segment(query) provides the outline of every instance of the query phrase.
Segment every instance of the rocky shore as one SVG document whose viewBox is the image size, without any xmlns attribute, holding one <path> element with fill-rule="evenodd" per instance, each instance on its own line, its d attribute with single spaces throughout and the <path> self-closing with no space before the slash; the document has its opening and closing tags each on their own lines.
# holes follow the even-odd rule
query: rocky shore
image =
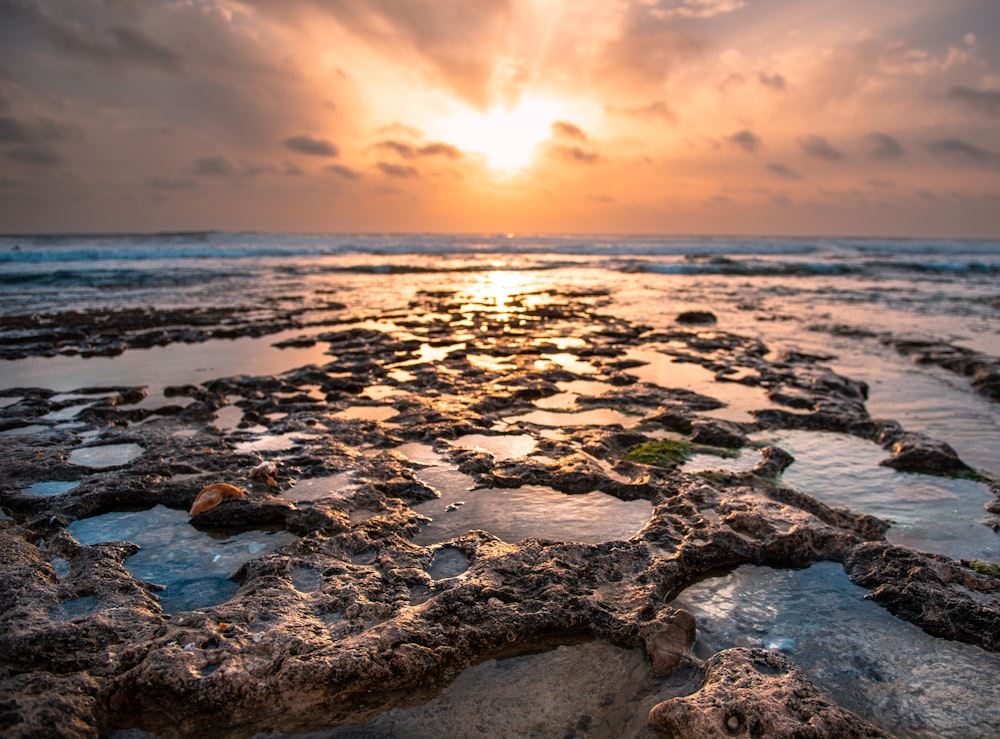
<svg viewBox="0 0 1000 739">
<path fill-rule="evenodd" d="M 834 561 L 882 607 L 935 636 L 1000 652 L 1000 576 L 986 564 L 955 561 L 888 543 L 886 520 L 828 505 L 781 483 L 792 456 L 778 446 L 764 446 L 752 471 L 683 472 L 682 461 L 693 452 L 723 455 L 751 445 L 749 435 L 765 429 L 836 430 L 885 447 L 885 465 L 900 471 L 977 477 L 949 446 L 868 414 L 865 385 L 833 373 L 818 356 L 772 353 L 761 341 L 719 330 L 707 314 L 659 331 L 612 316 L 605 294 L 551 290 L 513 296 L 502 312 L 449 292 L 423 293 L 403 315 L 339 317 L 298 342 L 326 346 L 330 361 L 275 376 L 239 375 L 171 389 L 164 404 L 142 403 L 144 387 L 84 387 L 69 394 L 28 387 L 3 391 L 0 502 L 6 514 L 0 522 L 0 732 L 9 737 L 91 737 L 132 730 L 132 735 L 246 737 L 273 732 L 293 734 L 364 722 L 383 711 L 433 696 L 471 664 L 590 639 L 643 653 L 653 678 L 687 675 L 686 694 L 667 687 L 648 715 L 648 730 L 664 736 L 886 736 L 889 732 L 831 702 L 785 655 L 761 649 L 724 650 L 703 662 L 692 650 L 698 626 L 690 612 L 671 606 L 673 597 L 698 580 L 748 564 L 790 569 Z M 417 507 L 441 494 L 418 474 L 427 464 L 404 452 L 413 443 L 430 448 L 482 489 L 550 488 L 571 497 L 594 493 L 651 504 L 648 522 L 631 538 L 597 543 L 537 538 L 506 542 L 486 530 L 474 530 L 428 545 L 413 542 L 428 521 Z M 247 491 L 191 518 L 191 527 L 220 536 L 257 529 L 285 533 L 292 542 L 250 558 L 231 574 L 236 593 L 209 606 L 175 612 L 163 607 L 163 583 L 146 582 L 125 568 L 140 546 L 128 541 L 81 542 L 73 533 L 75 523 L 112 512 L 188 509 L 202 487 L 221 481 Z M 143 316 L 127 311 L 54 319 L 50 333 L 24 325 L 20 340 L 5 340 L 5 357 L 115 351 L 161 343 L 269 333 L 310 324 L 284 305 L 245 322 L 194 312 Z M 656 352 L 712 373 L 719 387 L 757 387 L 768 401 L 744 421 L 713 416 L 724 403 L 707 394 L 639 380 L 635 350 Z M 602 392 L 577 397 L 574 408 L 618 410 L 629 423 L 567 424 L 558 434 L 530 419 L 541 403 L 579 382 L 602 383 Z M 465 435 L 531 437 L 531 453 L 508 457 L 455 443 Z M 118 464 L 89 464 L 74 453 L 134 444 L 135 456 Z M 31 494 L 31 485 L 77 481 L 58 494 Z M 585 723 L 552 728 L 567 736 L 587 736 Z M 227 406 L 240 409 L 232 426 L 218 421 Z M 452 566 L 444 577 L 434 568 L 447 558 Z M 59 412 L 77 408 L 68 427 Z M 370 327 L 391 319 L 393 331 Z"/>
</svg>

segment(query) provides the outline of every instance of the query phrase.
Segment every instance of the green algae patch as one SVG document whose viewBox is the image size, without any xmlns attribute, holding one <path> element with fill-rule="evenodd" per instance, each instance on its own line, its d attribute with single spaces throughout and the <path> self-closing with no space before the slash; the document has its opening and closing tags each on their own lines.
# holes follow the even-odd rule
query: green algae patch
<svg viewBox="0 0 1000 739">
<path fill-rule="evenodd" d="M 979 560 L 963 560 L 962 564 L 977 573 L 994 577 L 995 578 L 1000 578 L 1000 564 L 992 563 Z"/>
<path fill-rule="evenodd" d="M 628 450 L 623 458 L 632 462 L 666 468 L 671 468 L 679 466 L 692 457 L 696 451 L 693 443 L 682 440 L 664 439 L 640 444 Z"/>
</svg>

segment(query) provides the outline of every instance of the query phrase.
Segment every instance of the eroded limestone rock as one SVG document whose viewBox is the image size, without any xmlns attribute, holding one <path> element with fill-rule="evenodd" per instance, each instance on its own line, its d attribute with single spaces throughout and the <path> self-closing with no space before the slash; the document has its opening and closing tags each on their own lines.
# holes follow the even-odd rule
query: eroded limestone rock
<svg viewBox="0 0 1000 739">
<path fill-rule="evenodd" d="M 733 736 L 790 739 L 838 737 L 889 737 L 880 728 L 828 700 L 789 659 L 779 653 L 762 649 L 737 648 L 721 651 L 704 664 L 704 680 L 700 689 L 691 696 L 671 699 L 657 705 L 649 714 L 649 725 L 662 736 L 674 739 Z"/>
<path fill-rule="evenodd" d="M 548 292 L 510 297 L 518 320 L 501 325 L 489 311 L 445 290 L 421 295 L 412 312 L 393 317 L 410 335 L 347 326 L 313 337 L 328 344 L 331 361 L 272 377 L 230 377 L 172 391 L 191 402 L 152 409 L 129 408 L 142 389 L 116 388 L 98 394 L 73 431 L 43 417 L 61 406 L 46 389 L 18 389 L 19 401 L 0 410 L 0 429 L 38 423 L 39 433 L 5 437 L 0 502 L 16 520 L 0 520 L 0 732 L 10 736 L 51 735 L 58 715 L 64 736 L 94 736 L 113 728 L 137 728 L 169 737 L 197 733 L 239 738 L 263 731 L 311 731 L 365 718 L 418 694 L 427 696 L 472 663 L 582 638 L 643 650 L 657 675 L 695 664 L 693 618 L 669 605 L 672 595 L 706 576 L 747 564 L 800 567 L 823 560 L 844 561 L 855 581 L 873 589 L 875 599 L 928 630 L 997 649 L 996 579 L 883 543 L 886 522 L 827 505 L 778 483 L 790 457 L 770 447 L 752 473 L 700 477 L 624 459 L 627 450 L 662 437 L 664 429 L 711 444 L 740 447 L 749 431 L 769 426 L 847 431 L 888 444 L 904 438 L 902 427 L 868 417 L 864 387 L 819 366 L 815 357 L 789 355 L 771 362 L 761 342 L 715 330 L 650 331 L 598 312 L 606 296 Z M 224 603 L 192 611 L 164 614 L 156 586 L 136 580 L 123 565 L 138 547 L 125 541 L 82 546 L 65 528 L 75 520 L 108 512 L 164 506 L 185 512 L 202 486 L 222 479 L 249 492 L 200 515 L 194 525 L 225 533 L 266 526 L 295 533 L 296 542 L 250 559 L 230 576 L 241 588 Z M 426 443 L 481 485 L 499 488 L 541 484 L 570 495 L 594 491 L 651 503 L 649 523 L 632 539 L 596 545 L 535 539 L 509 543 L 478 530 L 427 547 L 412 543 L 427 519 L 413 508 L 438 494 L 417 476 L 422 466 L 395 450 L 409 442 Z M 698 415 L 723 404 L 707 395 L 639 383 L 622 355 L 634 347 L 664 347 L 717 373 L 752 376 L 784 408 L 760 409 L 757 424 L 730 424 Z M 535 451 L 527 457 L 499 460 L 482 450 L 451 450 L 445 440 L 511 428 L 508 419 L 575 381 L 595 381 L 609 388 L 579 405 L 629 409 L 634 426 L 544 429 L 519 421 L 515 431 L 533 436 Z M 82 470 L 67 460 L 85 430 L 105 443 L 141 443 L 143 456 L 120 468 Z M 446 576 L 432 573 L 435 554 L 446 548 L 468 559 L 468 568 Z M 34 481 L 79 480 L 70 492 L 43 498 L 23 492 Z M 347 408 L 392 405 L 392 423 L 342 417 Z M 227 432 L 214 427 L 215 412 L 238 395 L 241 423 Z M 539 355 L 570 352 L 588 371 L 538 365 Z M 331 487 L 305 499 L 295 498 L 296 481 L 326 479 Z M 252 478 L 252 469 L 279 461 L 272 485 Z M 495 372 L 469 362 L 476 353 L 504 360 Z M 288 437 L 285 448 L 253 447 L 262 435 Z M 373 384 L 390 391 L 382 401 L 361 394 Z M 825 704 L 808 703 L 828 720 L 839 715 Z M 738 696 L 742 707 L 758 690 L 752 686 Z M 468 339 L 452 347 L 457 323 Z M 424 346 L 448 351 L 431 359 Z M 747 711 L 734 730 L 750 725 Z M 855 724 L 830 722 L 830 731 Z"/>
</svg>

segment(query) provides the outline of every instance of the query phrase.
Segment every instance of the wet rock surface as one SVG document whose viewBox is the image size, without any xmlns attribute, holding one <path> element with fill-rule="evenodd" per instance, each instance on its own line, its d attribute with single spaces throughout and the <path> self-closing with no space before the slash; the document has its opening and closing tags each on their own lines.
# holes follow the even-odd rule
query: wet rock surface
<svg viewBox="0 0 1000 739">
<path fill-rule="evenodd" d="M 166 737 L 200 734 L 240 737 L 266 731 L 303 732 L 356 722 L 442 689 L 470 664 L 585 638 L 643 652 L 655 677 L 698 666 L 691 650 L 697 626 L 690 614 L 671 605 L 672 596 L 702 578 L 746 564 L 788 568 L 835 560 L 878 602 L 933 634 L 998 650 L 1000 581 L 957 563 L 884 543 L 888 522 L 824 504 L 780 483 L 781 472 L 795 461 L 779 447 L 766 447 L 752 472 L 695 475 L 625 458 L 631 449 L 666 438 L 722 452 L 749 445 L 748 434 L 766 428 L 837 430 L 878 441 L 900 461 L 917 448 L 920 468 L 955 474 L 958 457 L 889 421 L 871 419 L 865 407 L 866 388 L 806 356 L 772 356 L 760 341 L 704 328 L 653 332 L 604 313 L 606 294 L 549 291 L 512 296 L 503 314 L 453 292 L 423 293 L 391 331 L 360 327 L 361 316 L 313 337 L 329 346 L 330 361 L 275 376 L 236 376 L 173 389 L 165 405 L 136 407 L 143 388 L 85 388 L 68 399 L 40 387 L 6 391 L 16 401 L 0 409 L 4 441 L 0 501 L 10 520 L 0 520 L 0 678 L 5 696 L 0 728 L 8 736 L 95 736 L 113 729 L 139 729 Z M 404 451 L 410 444 L 426 445 L 481 487 L 508 489 L 539 485 L 573 496 L 594 492 L 651 503 L 649 522 L 631 539 L 595 544 L 535 538 L 505 542 L 487 531 L 472 530 L 426 546 L 412 542 L 428 521 L 414 507 L 440 494 L 418 474 L 427 466 Z M 164 584 L 137 579 L 127 568 L 139 546 L 122 540 L 83 544 L 68 531 L 73 522 L 113 511 L 188 510 L 202 487 L 222 482 L 248 492 L 193 517 L 189 525 L 217 536 L 276 529 L 294 535 L 294 542 L 250 556 L 231 574 L 237 593 L 209 607 L 171 612 L 162 605 Z M 653 710 L 650 726 L 678 736 L 705 736 L 696 723 L 679 724 L 670 716 L 702 714 L 729 733 L 752 735 L 758 725 L 777 735 L 880 735 L 877 730 L 816 696 L 784 657 L 757 652 L 749 655 L 720 654 L 705 665 L 706 686 L 680 708 Z M 724 405 L 717 399 L 671 386 L 669 375 L 652 384 L 639 381 L 624 354 L 635 348 L 664 353 L 766 390 L 771 405 L 754 410 L 754 421 L 734 422 L 703 415 Z M 607 389 L 563 410 L 564 426 L 554 428 L 526 420 L 539 402 L 559 395 L 561 383 L 597 382 Z M 467 435 L 524 434 L 535 440 L 531 454 L 506 458 L 451 443 Z M 107 466 L 76 464 L 74 450 L 108 445 L 134 445 L 140 456 Z M 574 411 L 617 410 L 621 423 L 574 423 Z M 31 495 L 31 484 L 58 481 L 77 483 L 58 495 Z M 133 318 L 110 312 L 103 321 L 128 335 Z M 737 672 L 755 680 L 731 694 L 722 689 Z M 755 714 L 752 702 L 764 695 L 776 701 L 767 716 Z M 739 709 L 737 725 L 702 700 Z M 82 404 L 69 425 L 51 413 Z M 218 420 L 224 409 L 236 409 L 232 426 Z"/>
<path fill-rule="evenodd" d="M 737 648 L 719 652 L 704 665 L 704 680 L 700 689 L 690 696 L 670 699 L 656 706 L 649 715 L 650 725 L 663 737 L 710 736 L 737 736 L 795 738 L 817 737 L 889 737 L 887 733 L 865 720 L 830 702 L 787 657 L 773 651 Z"/>
<path fill-rule="evenodd" d="M 73 311 L 57 313 L 5 316 L 0 333 L 0 359 L 12 359 L 30 356 L 78 355 L 83 356 L 116 356 L 129 349 L 163 346 L 176 342 L 194 343 L 211 339 L 260 336 L 302 326 L 307 323 L 302 317 L 308 308 L 293 300 L 286 305 L 272 305 L 268 311 L 249 306 L 163 309 L 152 311 L 143 308 Z M 343 308 L 343 304 L 328 302 L 325 307 L 331 311 Z"/>
</svg>

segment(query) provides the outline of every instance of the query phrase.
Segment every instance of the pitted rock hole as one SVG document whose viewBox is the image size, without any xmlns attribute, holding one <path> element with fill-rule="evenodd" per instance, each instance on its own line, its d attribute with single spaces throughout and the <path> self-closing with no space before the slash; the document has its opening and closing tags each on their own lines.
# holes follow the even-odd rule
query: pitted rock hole
<svg viewBox="0 0 1000 739">
<path fill-rule="evenodd" d="M 50 560 L 50 564 L 53 568 L 57 579 L 63 579 L 71 572 L 71 564 L 65 559 L 61 557 L 54 557 Z"/>
<path fill-rule="evenodd" d="M 49 615 L 54 621 L 65 622 L 78 618 L 90 615 L 99 609 L 100 605 L 98 598 L 94 596 L 84 596 L 75 598 L 60 603 L 49 610 Z"/>
<path fill-rule="evenodd" d="M 289 571 L 289 577 L 295 589 L 302 593 L 311 593 L 322 589 L 323 581 L 321 574 L 310 568 L 304 567 L 296 567 Z"/>
<path fill-rule="evenodd" d="M 436 581 L 459 576 L 469 568 L 469 558 L 459 550 L 452 547 L 441 547 L 434 555 L 428 572 L 432 579 Z"/>
</svg>

